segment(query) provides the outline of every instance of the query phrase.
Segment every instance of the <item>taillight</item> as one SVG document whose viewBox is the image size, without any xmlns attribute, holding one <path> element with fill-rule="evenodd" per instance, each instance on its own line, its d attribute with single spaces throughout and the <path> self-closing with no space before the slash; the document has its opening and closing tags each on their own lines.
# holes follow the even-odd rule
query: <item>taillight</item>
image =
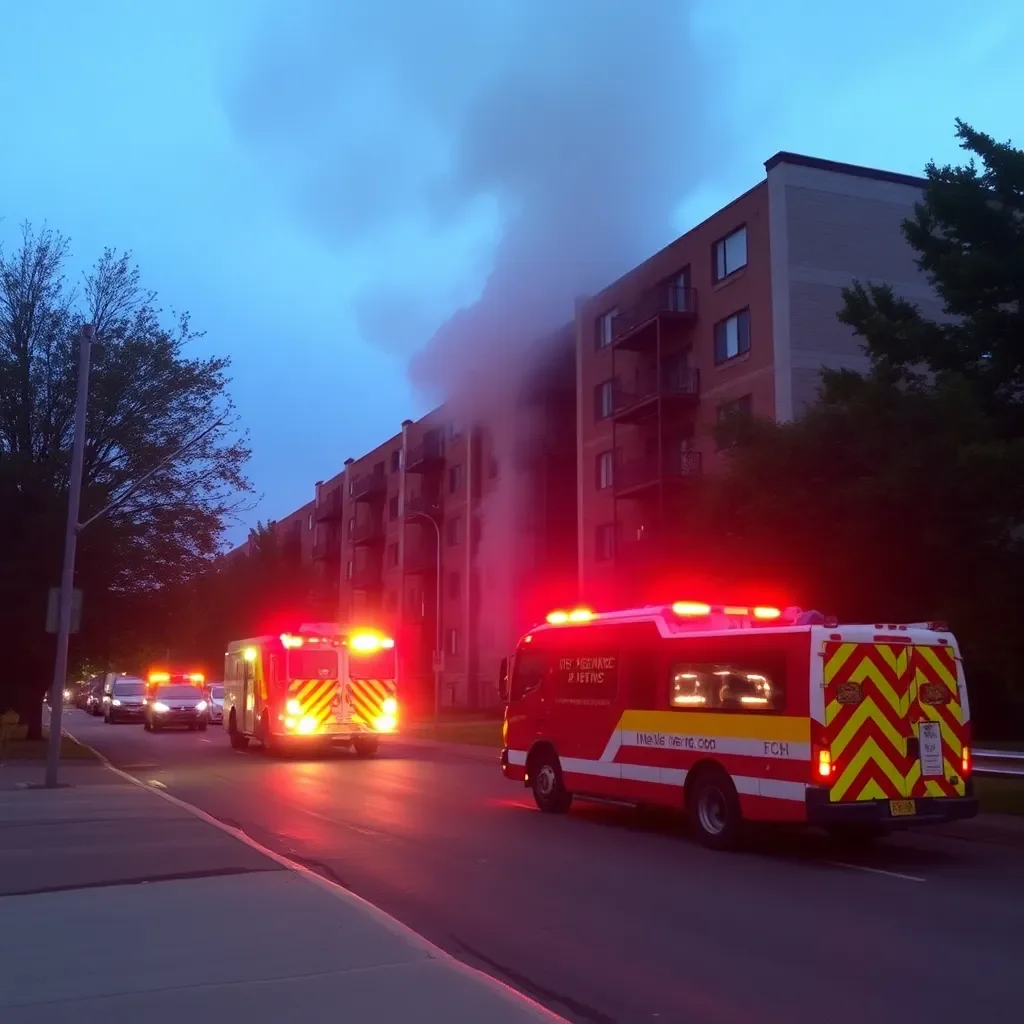
<svg viewBox="0 0 1024 1024">
<path fill-rule="evenodd" d="M 816 769 L 818 778 L 827 780 L 830 779 L 835 767 L 832 762 L 830 752 L 825 749 L 819 749 L 817 758 Z"/>
<path fill-rule="evenodd" d="M 964 746 L 962 749 L 961 773 L 965 778 L 970 775 L 972 769 L 971 756 L 971 751 L 969 746 Z"/>
</svg>

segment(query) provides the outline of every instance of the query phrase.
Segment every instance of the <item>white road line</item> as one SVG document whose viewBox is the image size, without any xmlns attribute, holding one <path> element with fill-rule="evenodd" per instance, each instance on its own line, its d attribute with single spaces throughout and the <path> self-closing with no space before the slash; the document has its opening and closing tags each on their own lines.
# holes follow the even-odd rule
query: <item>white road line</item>
<svg viewBox="0 0 1024 1024">
<path fill-rule="evenodd" d="M 150 786 L 165 790 L 167 789 L 166 785 L 162 782 L 156 779 L 152 779 L 148 781 Z"/>
<path fill-rule="evenodd" d="M 846 869 L 881 875 L 899 879 L 919 883 L 925 883 L 927 879 L 917 876 L 866 866 L 834 861 L 828 861 L 824 863 Z"/>
<path fill-rule="evenodd" d="M 205 738 L 201 738 L 200 741 L 208 744 L 212 744 L 213 742 L 212 740 Z"/>
</svg>

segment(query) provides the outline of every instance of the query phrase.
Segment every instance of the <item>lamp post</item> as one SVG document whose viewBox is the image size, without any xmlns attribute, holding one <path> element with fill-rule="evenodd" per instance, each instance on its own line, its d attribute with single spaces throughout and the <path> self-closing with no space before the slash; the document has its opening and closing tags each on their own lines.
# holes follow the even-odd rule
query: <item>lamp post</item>
<svg viewBox="0 0 1024 1024">
<path fill-rule="evenodd" d="M 56 788 L 58 780 L 64 688 L 67 674 L 68 648 L 71 623 L 73 588 L 84 455 L 91 351 L 94 335 L 93 325 L 85 324 L 79 332 L 79 361 L 72 455 L 69 479 L 69 491 L 63 566 L 59 598 L 57 644 L 50 702 L 50 729 L 45 784 L 46 788 Z"/>
<path fill-rule="evenodd" d="M 435 736 L 439 733 L 442 681 L 442 668 L 441 663 L 443 647 L 442 620 L 442 547 L 440 526 L 436 519 L 425 512 L 414 510 L 406 510 L 406 519 L 422 519 L 430 523 L 436 534 L 436 589 L 435 612 L 435 647 L 433 663 L 434 677 L 434 714 Z"/>
</svg>

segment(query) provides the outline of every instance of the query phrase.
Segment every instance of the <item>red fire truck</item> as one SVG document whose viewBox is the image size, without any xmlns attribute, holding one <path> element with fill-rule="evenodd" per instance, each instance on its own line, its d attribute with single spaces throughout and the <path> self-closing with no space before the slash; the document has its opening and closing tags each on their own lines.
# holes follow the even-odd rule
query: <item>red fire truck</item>
<svg viewBox="0 0 1024 1024">
<path fill-rule="evenodd" d="M 543 812 L 566 812 L 575 796 L 685 809 L 697 835 L 710 847 L 734 844 L 745 821 L 812 823 L 852 836 L 874 836 L 898 827 L 972 817 L 979 807 L 972 794 L 969 704 L 956 640 L 943 623 L 840 625 L 818 613 L 789 608 L 713 606 L 703 602 L 683 601 L 599 614 L 586 609 L 556 612 L 521 640 L 512 660 L 503 662 L 500 689 L 506 703 L 501 764 L 505 777 L 527 784 Z"/>
<path fill-rule="evenodd" d="M 257 637 L 230 643 L 225 657 L 223 722 L 233 747 L 245 748 L 253 737 L 267 750 L 286 744 L 327 743 L 352 746 L 359 756 L 372 756 L 378 752 L 379 736 L 396 732 L 398 721 L 394 640 L 372 629 L 343 630 L 331 624 L 307 624 L 296 633 Z"/>
</svg>

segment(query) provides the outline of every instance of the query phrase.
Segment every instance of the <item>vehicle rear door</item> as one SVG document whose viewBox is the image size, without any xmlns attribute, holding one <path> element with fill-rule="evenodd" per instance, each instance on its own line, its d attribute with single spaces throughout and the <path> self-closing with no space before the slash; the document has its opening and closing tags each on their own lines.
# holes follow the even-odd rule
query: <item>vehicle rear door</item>
<svg viewBox="0 0 1024 1024">
<path fill-rule="evenodd" d="M 917 755 L 910 741 L 915 737 L 910 718 L 913 659 L 909 638 L 876 636 L 867 641 L 826 640 L 824 647 L 825 727 L 824 744 L 832 759 L 831 802 L 879 800 L 903 800 L 911 796 L 911 771 Z M 906 804 L 895 804 L 894 811 L 913 812 Z"/>
<path fill-rule="evenodd" d="M 909 648 L 910 687 L 909 692 L 909 716 L 914 734 L 911 743 L 912 760 L 909 769 L 909 794 L 914 797 L 953 797 L 966 795 L 966 783 L 962 769 L 963 751 L 969 744 L 965 704 L 959 681 L 957 649 L 948 644 L 917 643 Z"/>
</svg>

